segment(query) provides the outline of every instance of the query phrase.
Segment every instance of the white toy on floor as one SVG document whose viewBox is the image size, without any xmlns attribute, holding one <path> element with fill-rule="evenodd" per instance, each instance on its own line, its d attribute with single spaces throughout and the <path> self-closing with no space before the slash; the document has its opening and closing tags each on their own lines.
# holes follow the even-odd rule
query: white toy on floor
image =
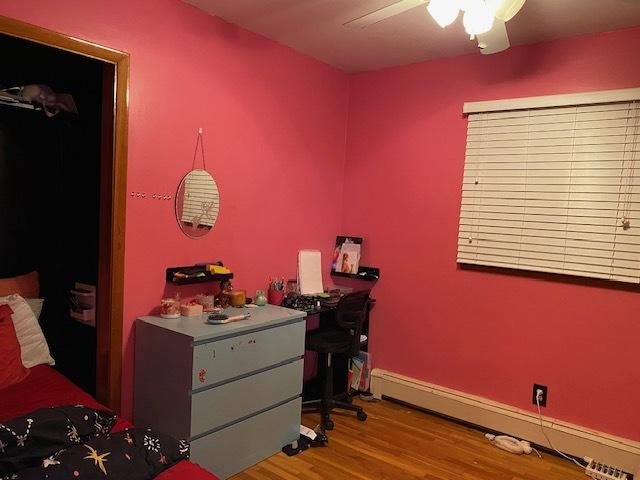
<svg viewBox="0 0 640 480">
<path fill-rule="evenodd" d="M 498 448 L 516 454 L 531 454 L 533 450 L 529 442 L 522 440 L 518 440 L 512 437 L 503 435 L 498 436 L 490 434 L 486 434 L 485 437 L 494 445 Z"/>
</svg>

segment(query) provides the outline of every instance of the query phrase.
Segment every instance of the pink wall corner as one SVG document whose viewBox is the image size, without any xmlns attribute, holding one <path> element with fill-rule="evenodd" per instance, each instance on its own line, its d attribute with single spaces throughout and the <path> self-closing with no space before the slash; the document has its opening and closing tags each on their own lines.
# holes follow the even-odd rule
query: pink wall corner
<svg viewBox="0 0 640 480">
<path fill-rule="evenodd" d="M 133 325 L 136 317 L 151 313 L 165 292 L 164 271 L 166 267 L 221 259 L 235 272 L 235 284 L 251 293 L 266 286 L 269 275 L 295 276 L 297 251 L 301 248 L 320 248 L 328 259 L 340 222 L 348 96 L 348 77 L 341 72 L 266 39 L 226 23 L 177 0 L 88 2 L 77 0 L 33 0 L 27 9 L 21 2 L 0 0 L 0 14 L 131 53 L 131 65 L 128 176 L 128 191 L 146 192 L 146 198 L 128 197 L 126 234 L 123 386 L 122 397 L 123 415 L 131 419 L 134 361 Z M 177 227 L 172 202 L 152 200 L 152 193 L 174 194 L 183 175 L 191 168 L 198 126 L 203 127 L 207 169 L 213 173 L 221 192 L 221 211 L 213 232 L 199 241 L 186 238 Z"/>
<path fill-rule="evenodd" d="M 379 302 L 373 312 L 371 337 L 374 366 L 530 410 L 533 382 L 549 385 L 549 416 L 640 441 L 640 416 L 637 412 L 637 399 L 640 395 L 640 366 L 636 346 L 640 333 L 640 293 L 637 288 L 618 289 L 593 282 L 571 282 L 549 276 L 508 275 L 500 272 L 462 270 L 456 266 L 456 250 L 467 122 L 462 113 L 463 102 L 640 86 L 640 28 L 513 48 L 493 56 L 471 55 L 354 75 L 351 80 L 343 229 L 366 237 L 364 263 L 381 267 L 381 278 L 374 293 Z"/>
</svg>

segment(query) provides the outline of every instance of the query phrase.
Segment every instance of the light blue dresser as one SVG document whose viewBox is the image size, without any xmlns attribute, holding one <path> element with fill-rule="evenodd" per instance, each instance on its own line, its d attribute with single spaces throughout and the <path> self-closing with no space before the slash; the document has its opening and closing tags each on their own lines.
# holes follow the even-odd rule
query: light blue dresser
<svg viewBox="0 0 640 480">
<path fill-rule="evenodd" d="M 249 319 L 223 325 L 204 324 L 204 317 L 165 319 L 158 317 L 141 317 L 136 323 L 134 414 L 134 423 L 140 427 L 150 427 L 178 438 L 188 438 L 191 444 L 191 459 L 223 479 L 241 471 L 275 453 L 299 436 L 305 328 L 305 313 L 269 305 L 257 308 L 229 309 L 228 313 L 235 315 L 248 311 L 252 314 Z"/>
</svg>

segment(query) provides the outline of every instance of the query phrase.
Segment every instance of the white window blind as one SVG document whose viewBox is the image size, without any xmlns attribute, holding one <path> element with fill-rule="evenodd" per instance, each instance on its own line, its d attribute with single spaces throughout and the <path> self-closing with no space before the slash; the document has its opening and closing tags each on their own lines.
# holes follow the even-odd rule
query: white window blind
<svg viewBox="0 0 640 480">
<path fill-rule="evenodd" d="M 640 174 L 637 168 L 640 146 L 640 103 L 636 100 L 469 113 L 468 130 L 458 244 L 458 262 L 573 275 L 640 283 Z"/>
</svg>

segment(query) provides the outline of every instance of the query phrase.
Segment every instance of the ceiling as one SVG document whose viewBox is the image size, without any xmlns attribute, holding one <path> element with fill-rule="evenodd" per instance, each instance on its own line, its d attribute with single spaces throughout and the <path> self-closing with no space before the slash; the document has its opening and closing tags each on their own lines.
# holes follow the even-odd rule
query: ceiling
<svg viewBox="0 0 640 480">
<path fill-rule="evenodd" d="M 441 29 L 429 15 L 423 5 L 363 29 L 356 29 L 343 26 L 346 22 L 396 2 L 392 0 L 184 0 L 191 4 L 225 20 L 262 35 L 348 72 L 371 70 L 437 58 L 477 52 L 477 44 L 466 35 L 460 20 L 445 30 Z M 607 31 L 640 25 L 640 0 L 528 0 L 519 14 L 506 25 L 512 45 L 526 44 L 589 33 Z"/>
</svg>

